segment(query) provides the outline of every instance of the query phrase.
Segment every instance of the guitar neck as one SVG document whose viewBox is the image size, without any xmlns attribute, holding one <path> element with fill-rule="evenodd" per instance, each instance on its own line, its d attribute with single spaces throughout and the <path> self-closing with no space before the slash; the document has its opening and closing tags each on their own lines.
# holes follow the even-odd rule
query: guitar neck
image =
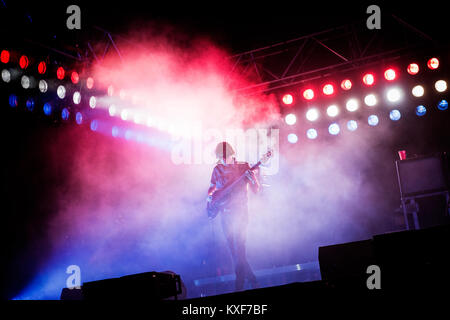
<svg viewBox="0 0 450 320">
<path fill-rule="evenodd" d="M 226 195 L 227 191 L 228 192 L 236 185 L 245 177 L 245 173 L 238 178 L 230 184 L 225 187 L 221 190 L 220 191 L 220 196 L 217 198 L 219 199 Z M 261 165 L 261 161 L 258 161 L 256 164 L 249 169 L 248 170 L 252 171 L 254 170 Z"/>
</svg>

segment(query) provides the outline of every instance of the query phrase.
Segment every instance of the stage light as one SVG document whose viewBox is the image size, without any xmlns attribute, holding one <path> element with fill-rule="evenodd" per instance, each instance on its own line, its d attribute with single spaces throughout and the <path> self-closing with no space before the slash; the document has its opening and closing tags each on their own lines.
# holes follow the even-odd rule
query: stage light
<svg viewBox="0 0 450 320">
<path fill-rule="evenodd" d="M 310 139 L 316 139 L 318 135 L 317 131 L 315 130 L 317 129 L 310 128 L 312 129 L 308 129 L 307 132 L 307 138 Z"/>
<path fill-rule="evenodd" d="M 292 95 L 290 94 L 285 94 L 282 98 L 283 103 L 286 105 L 290 105 L 293 103 L 293 99 L 294 100 Z"/>
<path fill-rule="evenodd" d="M 443 111 L 448 109 L 448 102 L 445 100 L 441 100 L 438 105 L 438 109 Z"/>
<path fill-rule="evenodd" d="M 19 64 L 22 69 L 26 69 L 29 65 L 29 60 L 27 56 L 23 55 L 20 57 Z"/>
<path fill-rule="evenodd" d="M 109 115 L 112 116 L 116 115 L 116 111 L 117 111 L 116 107 L 113 103 L 108 109 Z"/>
<path fill-rule="evenodd" d="M 377 103 L 377 99 L 375 95 L 374 94 L 371 94 L 367 95 L 364 99 L 365 104 L 369 106 L 375 106 Z"/>
<path fill-rule="evenodd" d="M 9 83 L 11 79 L 11 75 L 9 71 L 5 69 L 3 69 L 1 74 L 2 78 L 2 79 L 5 83 Z"/>
<path fill-rule="evenodd" d="M 395 109 L 391 111 L 390 112 L 390 119 L 394 121 L 398 121 L 401 117 L 401 114 L 399 110 Z"/>
<path fill-rule="evenodd" d="M 397 88 L 391 88 L 393 89 L 389 89 L 386 96 L 388 100 L 388 101 L 393 102 L 398 102 L 400 99 L 402 95 L 401 92 L 401 90 Z"/>
<path fill-rule="evenodd" d="M 427 110 L 426 111 L 426 107 L 424 105 L 420 105 L 416 107 L 416 115 L 421 116 L 425 115 Z"/>
<path fill-rule="evenodd" d="M 439 92 L 443 92 L 447 90 L 447 85 L 446 81 L 442 80 L 437 80 L 439 81 L 436 81 L 435 85 L 435 89 Z"/>
<path fill-rule="evenodd" d="M 332 95 L 334 92 L 334 86 L 331 84 L 327 84 L 325 85 L 324 85 L 323 89 L 323 93 L 326 95 Z"/>
<path fill-rule="evenodd" d="M 64 120 L 68 120 L 69 118 L 70 113 L 68 109 L 67 108 L 63 108 L 62 112 L 61 113 L 61 118 Z"/>
<path fill-rule="evenodd" d="M 354 120 L 349 120 L 347 123 L 347 129 L 350 131 L 354 131 L 356 130 L 358 126 L 356 121 Z"/>
<path fill-rule="evenodd" d="M 107 92 L 108 96 L 113 96 L 114 92 L 114 89 L 112 85 L 108 86 Z"/>
<path fill-rule="evenodd" d="M 328 130 L 331 135 L 335 135 L 339 134 L 340 130 L 340 128 L 338 124 L 337 123 L 333 123 L 329 126 Z"/>
<path fill-rule="evenodd" d="M 412 75 L 414 75 L 418 73 L 420 69 L 419 68 L 418 64 L 414 63 L 413 63 L 409 64 L 409 65 L 407 69 L 407 72 Z"/>
<path fill-rule="evenodd" d="M 50 103 L 45 103 L 43 107 L 43 111 L 45 115 L 50 116 L 52 112 L 52 107 Z"/>
<path fill-rule="evenodd" d="M 92 89 L 94 85 L 94 79 L 92 77 L 88 77 L 86 81 L 86 85 L 88 89 Z"/>
<path fill-rule="evenodd" d="M 337 106 L 335 105 L 331 105 L 327 108 L 327 112 L 328 116 L 333 117 L 337 116 L 339 114 L 339 110 Z"/>
<path fill-rule="evenodd" d="M 72 83 L 77 84 L 79 81 L 79 74 L 75 71 L 74 70 L 71 74 L 71 79 Z"/>
<path fill-rule="evenodd" d="M 147 117 L 146 121 L 146 125 L 149 127 L 153 126 L 154 122 L 153 118 L 151 117 Z"/>
<path fill-rule="evenodd" d="M 95 96 L 91 96 L 89 100 L 89 105 L 93 110 L 96 106 L 96 100 Z"/>
<path fill-rule="evenodd" d="M 30 86 L 30 78 L 28 76 L 24 75 L 21 78 L 21 84 L 24 89 L 28 89 Z"/>
<path fill-rule="evenodd" d="M 46 71 L 46 63 L 43 61 L 41 61 L 38 65 L 38 73 L 40 74 L 44 74 Z"/>
<path fill-rule="evenodd" d="M 387 69 L 384 74 L 384 76 L 386 80 L 391 81 L 395 80 L 396 76 L 396 73 L 394 69 Z"/>
<path fill-rule="evenodd" d="M 312 108 L 307 111 L 306 116 L 307 120 L 312 121 L 316 121 L 318 119 L 319 115 L 319 113 L 317 109 L 316 108 Z"/>
<path fill-rule="evenodd" d="M 378 117 L 375 115 L 370 115 L 368 118 L 368 123 L 370 126 L 374 126 L 378 125 L 379 121 Z"/>
<path fill-rule="evenodd" d="M 66 94 L 66 90 L 64 86 L 63 85 L 59 85 L 61 86 L 58 86 L 57 91 L 57 95 L 60 99 L 64 99 Z"/>
<path fill-rule="evenodd" d="M 35 103 L 33 99 L 31 98 L 27 100 L 26 103 L 26 107 L 29 111 L 33 111 L 34 109 Z"/>
<path fill-rule="evenodd" d="M 433 70 L 438 68 L 439 66 L 439 60 L 436 58 L 431 58 L 428 62 L 427 64 L 428 68 Z"/>
<path fill-rule="evenodd" d="M 111 133 L 113 137 L 117 137 L 119 133 L 119 130 L 117 126 L 113 126 L 111 132 Z"/>
<path fill-rule="evenodd" d="M 80 92 L 76 91 L 75 91 L 73 95 L 73 100 L 74 104 L 79 104 L 81 101 L 81 96 Z"/>
<path fill-rule="evenodd" d="M 298 140 L 298 138 L 296 134 L 292 133 L 288 134 L 288 138 L 287 136 L 288 142 L 290 142 L 292 144 L 296 143 Z"/>
<path fill-rule="evenodd" d="M 129 113 L 127 109 L 123 109 L 120 114 L 121 119 L 125 121 L 127 120 L 128 116 Z"/>
<path fill-rule="evenodd" d="M 341 88 L 346 91 L 351 89 L 352 85 L 352 82 L 348 79 L 346 79 L 341 82 Z"/>
<path fill-rule="evenodd" d="M 81 112 L 77 112 L 76 115 L 75 120 L 76 118 L 76 123 L 80 125 L 83 123 L 83 116 Z"/>
<path fill-rule="evenodd" d="M 140 124 L 142 120 L 142 119 L 141 115 L 140 115 L 136 113 L 133 118 L 133 122 L 137 124 Z"/>
<path fill-rule="evenodd" d="M 0 61 L 5 64 L 9 62 L 10 58 L 10 54 L 9 51 L 5 50 L 2 50 L 1 54 L 0 55 Z"/>
<path fill-rule="evenodd" d="M 375 78 L 373 74 L 369 73 L 363 76 L 363 83 L 368 86 L 370 86 L 374 84 L 375 80 Z"/>
<path fill-rule="evenodd" d="M 418 86 L 413 87 L 412 92 L 412 94 L 416 97 L 420 97 L 424 95 L 424 88 L 420 85 L 416 85 Z"/>
<path fill-rule="evenodd" d="M 346 109 L 351 112 L 352 112 L 356 111 L 359 107 L 358 102 L 356 99 L 351 99 L 347 101 L 346 105 Z"/>
<path fill-rule="evenodd" d="M 48 88 L 48 85 L 46 81 L 44 80 L 40 80 L 38 85 L 39 87 L 40 92 L 43 93 L 47 92 Z"/>
<path fill-rule="evenodd" d="M 92 120 L 90 124 L 90 128 L 92 131 L 96 131 L 98 128 L 98 120 Z"/>
<path fill-rule="evenodd" d="M 296 117 L 295 115 L 291 113 L 291 114 L 286 115 L 285 120 L 286 124 L 290 125 L 294 125 L 296 122 Z"/>
<path fill-rule="evenodd" d="M 314 97 L 314 91 L 311 89 L 306 89 L 303 93 L 303 97 L 307 100 L 312 100 Z"/>
<path fill-rule="evenodd" d="M 65 76 L 65 71 L 63 67 L 59 67 L 57 70 L 57 77 L 59 80 L 63 80 Z"/>
<path fill-rule="evenodd" d="M 16 95 L 12 94 L 9 97 L 9 105 L 12 107 L 17 107 L 18 105 L 18 99 Z"/>
</svg>

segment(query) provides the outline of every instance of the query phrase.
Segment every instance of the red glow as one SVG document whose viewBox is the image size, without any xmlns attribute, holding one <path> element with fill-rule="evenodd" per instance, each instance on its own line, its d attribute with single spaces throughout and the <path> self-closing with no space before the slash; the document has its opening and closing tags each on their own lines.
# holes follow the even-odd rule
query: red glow
<svg viewBox="0 0 450 320">
<path fill-rule="evenodd" d="M 79 81 L 79 76 L 77 72 L 75 71 L 71 73 L 71 79 L 72 83 L 77 84 Z"/>
<path fill-rule="evenodd" d="M 59 67 L 57 70 L 57 77 L 60 81 L 61 80 L 63 79 L 65 75 L 65 71 L 63 67 Z"/>
<path fill-rule="evenodd" d="M 370 73 L 366 74 L 365 74 L 363 78 L 363 82 L 365 85 L 370 86 L 374 84 L 375 80 L 374 75 Z"/>
<path fill-rule="evenodd" d="M 323 89 L 323 93 L 326 95 L 332 95 L 334 92 L 334 86 L 331 84 L 327 84 L 325 85 L 324 85 Z"/>
<path fill-rule="evenodd" d="M 46 71 L 46 63 L 43 61 L 41 61 L 38 65 L 38 71 L 40 74 L 44 74 Z"/>
<path fill-rule="evenodd" d="M 385 71 L 384 76 L 386 80 L 391 81 L 395 80 L 396 76 L 396 73 L 394 69 L 390 68 Z"/>
<path fill-rule="evenodd" d="M 5 64 L 9 62 L 10 56 L 10 55 L 9 51 L 5 50 L 4 49 L 1 53 L 1 58 L 0 58 L 2 63 L 6 63 Z"/>
<path fill-rule="evenodd" d="M 29 60 L 27 56 L 23 55 L 23 57 L 22 55 L 19 61 L 19 64 L 22 69 L 26 69 L 27 68 L 29 64 Z"/>
<path fill-rule="evenodd" d="M 344 90 L 350 90 L 352 86 L 352 82 L 348 79 L 346 79 L 341 82 L 341 88 Z"/>
<path fill-rule="evenodd" d="M 282 99 L 283 103 L 286 105 L 291 105 L 293 102 L 293 96 L 290 94 L 285 94 Z"/>
<path fill-rule="evenodd" d="M 94 79 L 92 77 L 88 77 L 86 81 L 86 85 L 88 89 L 92 89 L 94 84 Z"/>
<path fill-rule="evenodd" d="M 414 63 L 413 63 L 409 64 L 409 65 L 407 69 L 407 72 L 412 75 L 414 75 L 418 73 L 419 72 L 419 68 L 418 64 Z"/>
<path fill-rule="evenodd" d="M 428 68 L 433 69 L 437 69 L 439 65 L 439 60 L 436 58 L 431 58 L 428 62 L 427 64 Z"/>
<path fill-rule="evenodd" d="M 310 100 L 314 98 L 314 91 L 311 89 L 306 89 L 303 93 L 303 95 L 306 100 Z"/>
</svg>

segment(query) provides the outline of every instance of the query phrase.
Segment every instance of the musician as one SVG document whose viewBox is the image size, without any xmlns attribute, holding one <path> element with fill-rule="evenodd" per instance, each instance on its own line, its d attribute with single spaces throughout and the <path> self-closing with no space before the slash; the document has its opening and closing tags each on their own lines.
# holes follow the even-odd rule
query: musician
<svg viewBox="0 0 450 320">
<path fill-rule="evenodd" d="M 215 152 L 218 161 L 212 173 L 211 182 L 208 192 L 208 201 L 211 201 L 213 193 L 221 189 L 241 176 L 245 174 L 245 178 L 232 189 L 228 195 L 221 200 L 222 204 L 221 219 L 222 228 L 231 254 L 233 259 L 236 277 L 235 287 L 236 291 L 243 290 L 245 280 L 247 278 L 253 288 L 257 288 L 258 284 L 255 276 L 246 258 L 246 245 L 245 247 L 248 219 L 248 187 L 255 193 L 259 192 L 260 185 L 255 173 L 251 171 L 248 163 L 239 163 L 234 159 L 235 152 L 230 144 L 226 142 L 222 142 L 217 145 Z"/>
</svg>

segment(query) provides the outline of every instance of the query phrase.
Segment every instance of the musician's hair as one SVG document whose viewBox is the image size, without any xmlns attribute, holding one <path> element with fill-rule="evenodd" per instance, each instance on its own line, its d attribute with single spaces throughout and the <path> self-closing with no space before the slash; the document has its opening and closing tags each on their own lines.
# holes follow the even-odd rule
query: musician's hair
<svg viewBox="0 0 450 320">
<path fill-rule="evenodd" d="M 231 145 L 227 142 L 223 141 L 225 142 L 221 142 L 216 146 L 215 153 L 217 158 L 220 159 L 225 159 L 229 156 L 231 155 L 235 155 L 235 152 Z"/>
</svg>

